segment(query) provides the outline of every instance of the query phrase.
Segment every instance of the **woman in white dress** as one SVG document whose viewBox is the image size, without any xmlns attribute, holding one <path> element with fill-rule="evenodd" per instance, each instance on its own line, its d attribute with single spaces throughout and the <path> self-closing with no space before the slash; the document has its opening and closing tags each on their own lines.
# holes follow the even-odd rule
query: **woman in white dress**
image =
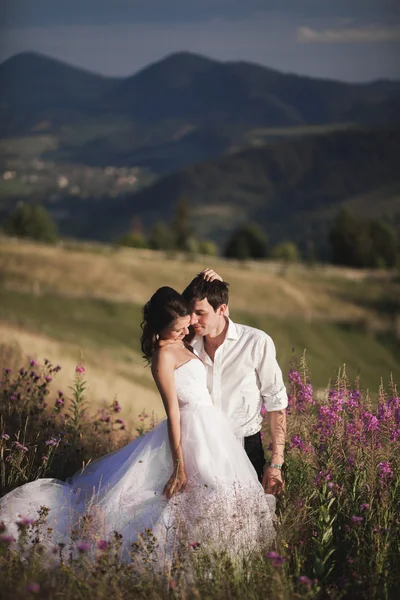
<svg viewBox="0 0 400 600">
<path fill-rule="evenodd" d="M 50 547 L 60 543 L 71 544 L 71 533 L 90 542 L 111 537 L 115 530 L 122 535 L 122 547 L 125 558 L 129 558 L 132 543 L 138 541 L 146 530 L 157 538 L 154 551 L 158 559 L 169 561 L 176 552 L 187 552 L 189 547 L 226 551 L 229 555 L 242 557 L 257 549 L 270 546 L 275 537 L 274 518 L 275 498 L 265 493 L 240 441 L 236 438 L 226 417 L 213 403 L 207 389 L 205 366 L 184 341 L 191 320 L 190 309 L 183 297 L 171 288 L 162 286 L 145 306 L 141 343 L 144 356 L 151 365 L 152 373 L 164 404 L 167 418 L 145 436 L 138 438 L 120 450 L 95 461 L 66 482 L 50 479 L 40 479 L 13 490 L 0 501 L 0 520 L 4 520 L 9 533 L 18 536 L 16 521 L 22 517 L 36 519 L 41 505 L 49 509 L 46 526 L 53 530 L 45 543 Z"/>
</svg>

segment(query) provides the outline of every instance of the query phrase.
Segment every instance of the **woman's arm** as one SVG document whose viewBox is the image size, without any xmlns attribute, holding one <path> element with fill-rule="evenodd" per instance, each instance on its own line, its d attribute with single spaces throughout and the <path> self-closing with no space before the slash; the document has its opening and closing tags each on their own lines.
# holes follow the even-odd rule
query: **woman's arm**
<svg viewBox="0 0 400 600">
<path fill-rule="evenodd" d="M 181 442 L 180 412 L 176 393 L 174 376 L 175 360 L 172 354 L 168 351 L 161 350 L 154 355 L 152 365 L 152 374 L 162 399 L 167 417 L 169 439 L 174 470 L 162 493 L 168 498 L 183 490 L 187 482 L 187 478 L 184 465 Z"/>
</svg>

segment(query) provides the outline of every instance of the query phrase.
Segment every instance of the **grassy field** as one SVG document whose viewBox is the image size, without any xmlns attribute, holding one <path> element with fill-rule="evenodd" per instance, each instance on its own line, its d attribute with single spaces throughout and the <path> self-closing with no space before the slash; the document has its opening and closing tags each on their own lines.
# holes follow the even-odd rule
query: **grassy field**
<svg viewBox="0 0 400 600">
<path fill-rule="evenodd" d="M 46 356 L 72 370 L 64 376 L 69 380 L 75 363 L 83 352 L 88 369 L 91 402 L 95 405 L 110 402 L 116 393 L 128 420 L 135 421 L 135 415 L 145 406 L 162 416 L 162 408 L 151 380 L 151 376 L 141 360 L 139 345 L 141 308 L 158 286 L 169 284 L 181 291 L 198 272 L 211 262 L 185 260 L 147 251 L 121 250 L 105 246 L 71 244 L 67 247 L 53 247 L 1 238 L 0 243 L 0 332 L 2 344 L 17 344 L 26 355 Z M 384 272 L 362 272 L 330 267 L 309 269 L 299 266 L 286 267 L 272 263 L 243 265 L 212 259 L 212 264 L 231 285 L 231 314 L 233 319 L 265 330 L 273 337 L 282 369 L 286 375 L 294 353 L 298 359 L 306 348 L 314 386 L 324 388 L 345 362 L 350 380 L 360 375 L 361 385 L 375 394 L 382 376 L 386 382 L 392 374 L 400 382 L 400 349 L 394 333 L 399 312 L 400 282 L 394 276 Z"/>
</svg>

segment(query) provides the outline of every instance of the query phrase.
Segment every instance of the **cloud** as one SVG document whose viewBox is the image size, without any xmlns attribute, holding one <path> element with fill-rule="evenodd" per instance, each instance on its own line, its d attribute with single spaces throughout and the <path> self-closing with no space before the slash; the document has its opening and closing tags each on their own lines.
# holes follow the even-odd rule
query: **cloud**
<svg viewBox="0 0 400 600">
<path fill-rule="evenodd" d="M 400 42 L 400 26 L 379 26 L 351 27 L 336 29 L 321 29 L 319 30 L 304 26 L 298 28 L 297 33 L 297 38 L 299 42 L 308 43 L 363 43 Z"/>
<path fill-rule="evenodd" d="M 173 0 L 69 0 L 65 2 L 58 0 L 1 0 L 0 5 L 0 28 L 35 27 L 73 25 L 85 25 L 119 23 L 150 23 L 159 22 L 170 23 L 207 21 L 217 16 L 230 20 L 247 18 L 257 12 L 280 12 L 288 17 L 298 16 L 307 20 L 311 18 L 336 18 L 345 15 L 374 22 L 398 23 L 400 18 L 400 3 L 396 0 L 248 0 Z"/>
</svg>

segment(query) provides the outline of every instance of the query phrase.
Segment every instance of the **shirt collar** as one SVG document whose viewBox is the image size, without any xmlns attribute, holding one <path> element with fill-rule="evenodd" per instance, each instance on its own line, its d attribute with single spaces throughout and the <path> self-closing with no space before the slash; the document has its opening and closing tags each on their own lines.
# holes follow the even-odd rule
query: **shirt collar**
<svg viewBox="0 0 400 600">
<path fill-rule="evenodd" d="M 239 336 L 238 335 L 236 324 L 230 319 L 228 317 L 228 323 L 229 321 L 226 337 L 225 339 L 237 340 Z"/>
</svg>

